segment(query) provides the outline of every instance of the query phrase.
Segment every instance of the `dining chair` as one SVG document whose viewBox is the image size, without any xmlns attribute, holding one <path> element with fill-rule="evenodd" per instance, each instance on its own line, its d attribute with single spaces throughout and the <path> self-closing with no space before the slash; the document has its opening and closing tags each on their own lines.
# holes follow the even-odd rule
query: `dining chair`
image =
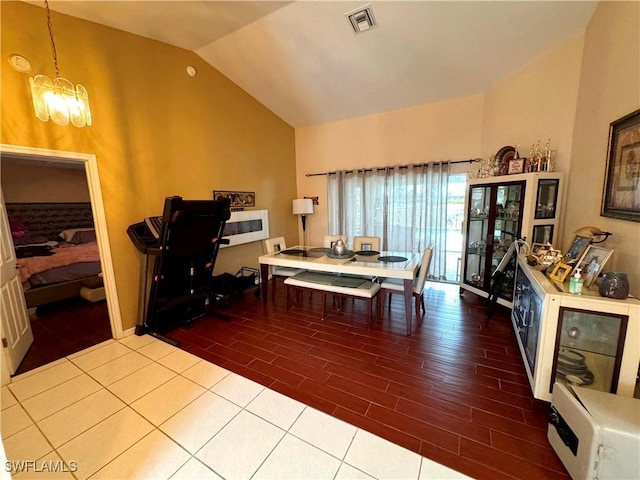
<svg viewBox="0 0 640 480">
<path fill-rule="evenodd" d="M 339 239 L 342 239 L 345 244 L 347 244 L 347 237 L 343 235 L 325 235 L 324 238 L 324 242 L 323 247 L 328 248 L 332 248 L 334 243 Z"/>
<path fill-rule="evenodd" d="M 425 249 L 423 253 L 421 265 L 417 276 L 413 281 L 412 294 L 415 299 L 415 305 L 416 317 L 418 321 L 418 325 L 422 324 L 423 317 L 426 312 L 423 292 L 430 266 L 433 250 L 433 245 L 429 245 Z M 379 297 L 382 309 L 386 301 L 387 292 L 389 295 L 389 309 L 391 306 L 392 294 L 397 293 L 404 294 L 404 282 L 400 279 L 385 279 L 381 284 L 381 293 Z M 379 305 L 379 312 L 382 312 L 382 310 Z"/>
<path fill-rule="evenodd" d="M 380 237 L 374 236 L 354 236 L 353 241 L 353 250 L 357 252 L 360 251 L 380 251 Z"/>
<path fill-rule="evenodd" d="M 305 271 L 304 269 L 285 267 L 279 267 L 273 266 L 271 269 L 272 285 L 271 289 L 273 298 L 275 296 L 276 284 L 276 278 L 279 277 L 284 279 Z M 264 240 L 265 253 L 269 254 L 286 250 L 286 246 L 284 237 L 275 237 Z M 267 279 L 263 279 L 263 281 L 268 281 Z"/>
</svg>

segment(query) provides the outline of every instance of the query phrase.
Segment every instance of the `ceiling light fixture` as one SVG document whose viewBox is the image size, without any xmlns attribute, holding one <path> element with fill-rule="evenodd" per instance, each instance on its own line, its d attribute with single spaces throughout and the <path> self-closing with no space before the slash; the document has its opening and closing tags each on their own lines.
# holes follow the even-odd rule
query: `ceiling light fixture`
<svg viewBox="0 0 640 480">
<path fill-rule="evenodd" d="M 75 86 L 67 79 L 60 77 L 57 59 L 57 55 L 48 1 L 44 1 L 47 14 L 47 23 L 51 44 L 56 75 L 53 81 L 44 75 L 38 75 L 30 78 L 30 83 L 35 113 L 38 118 L 44 122 L 51 120 L 58 125 L 65 126 L 70 122 L 75 126 L 80 128 L 92 124 L 92 119 L 87 91 L 84 86 L 79 84 Z"/>
<path fill-rule="evenodd" d="M 377 26 L 373 13 L 371 5 L 370 4 L 349 12 L 345 14 L 350 22 L 353 29 L 356 34 L 361 33 Z"/>
</svg>

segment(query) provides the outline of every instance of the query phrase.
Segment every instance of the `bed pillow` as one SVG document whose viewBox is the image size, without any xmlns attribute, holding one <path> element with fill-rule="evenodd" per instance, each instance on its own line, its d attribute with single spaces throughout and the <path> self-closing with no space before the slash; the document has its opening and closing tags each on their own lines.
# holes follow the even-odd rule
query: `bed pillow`
<svg viewBox="0 0 640 480">
<path fill-rule="evenodd" d="M 46 236 L 42 235 L 34 235 L 27 234 L 17 237 L 13 237 L 14 246 L 19 246 L 39 244 L 47 243 L 50 240 Z"/>
<path fill-rule="evenodd" d="M 70 241 L 70 243 L 78 244 L 82 244 L 96 241 L 96 233 L 94 229 L 90 230 L 82 231 L 77 231 L 73 236 Z"/>
<path fill-rule="evenodd" d="M 94 228 L 76 228 L 74 229 L 68 229 L 63 231 L 59 234 L 59 238 L 60 238 L 65 241 L 70 242 L 75 234 L 78 232 L 87 231 L 94 231 Z"/>
</svg>

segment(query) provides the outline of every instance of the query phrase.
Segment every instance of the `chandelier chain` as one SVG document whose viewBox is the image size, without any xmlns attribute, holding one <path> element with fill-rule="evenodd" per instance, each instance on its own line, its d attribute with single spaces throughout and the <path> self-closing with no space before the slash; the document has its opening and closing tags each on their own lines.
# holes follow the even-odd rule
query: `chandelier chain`
<svg viewBox="0 0 640 480">
<path fill-rule="evenodd" d="M 56 78 L 60 77 L 57 57 L 57 53 L 54 39 L 53 34 L 53 29 L 50 12 L 48 0 L 45 0 L 44 3 L 46 8 L 47 16 L 47 22 L 50 39 L 56 74 Z"/>
</svg>

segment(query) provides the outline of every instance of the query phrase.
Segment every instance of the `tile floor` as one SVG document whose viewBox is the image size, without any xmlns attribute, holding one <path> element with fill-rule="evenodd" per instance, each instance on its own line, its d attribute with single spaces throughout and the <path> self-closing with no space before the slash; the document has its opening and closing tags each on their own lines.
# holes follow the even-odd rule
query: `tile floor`
<svg viewBox="0 0 640 480">
<path fill-rule="evenodd" d="M 118 341 L 110 340 L 13 378 L 13 382 L 1 389 L 1 433 L 9 467 L 14 467 L 13 478 L 140 479 L 243 479 L 372 479 L 450 479 L 467 477 L 418 454 L 351 425 L 150 336 L 130 336 Z"/>
</svg>

